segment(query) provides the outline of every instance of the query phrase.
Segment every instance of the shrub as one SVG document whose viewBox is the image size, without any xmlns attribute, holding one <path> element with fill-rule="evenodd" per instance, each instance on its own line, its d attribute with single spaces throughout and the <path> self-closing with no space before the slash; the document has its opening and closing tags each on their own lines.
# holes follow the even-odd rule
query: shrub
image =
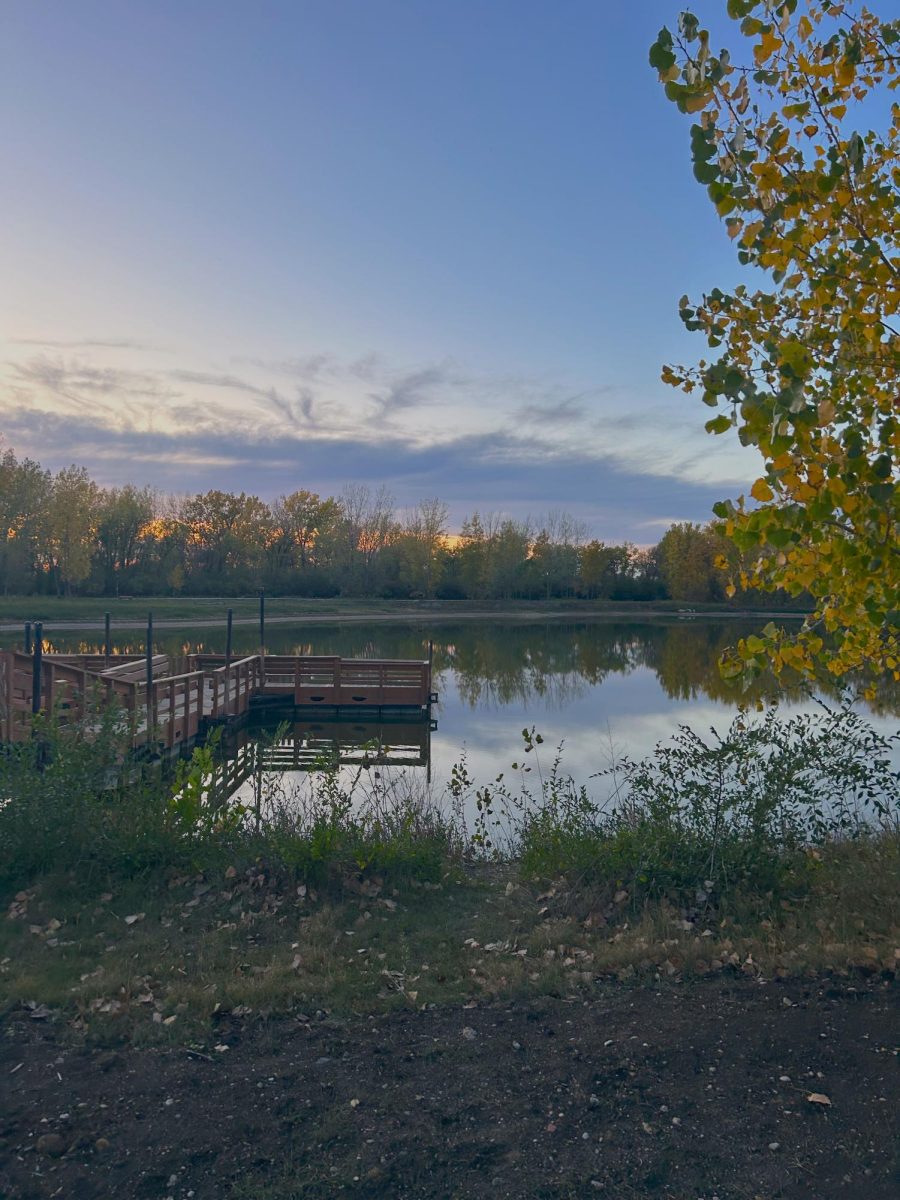
<svg viewBox="0 0 900 1200">
<path fill-rule="evenodd" d="M 536 753 L 542 739 L 532 730 L 524 730 L 526 764 L 512 764 L 520 772 L 521 786 L 514 792 L 499 775 L 492 788 L 475 793 L 479 814 L 474 840 L 484 852 L 518 855 L 524 872 L 545 877 L 564 874 L 630 891 L 633 900 L 652 895 L 692 903 L 752 892 L 762 899 L 804 887 L 812 846 L 836 839 L 865 837 L 881 824 L 897 822 L 899 774 L 891 759 L 898 738 L 879 735 L 848 703 L 838 709 L 781 718 L 773 707 L 758 721 L 741 712 L 722 736 L 713 728 L 706 739 L 684 725 L 671 740 L 637 763 L 625 758 L 599 775 L 611 781 L 611 795 L 600 804 L 561 770 L 561 747 L 545 777 Z"/>
</svg>

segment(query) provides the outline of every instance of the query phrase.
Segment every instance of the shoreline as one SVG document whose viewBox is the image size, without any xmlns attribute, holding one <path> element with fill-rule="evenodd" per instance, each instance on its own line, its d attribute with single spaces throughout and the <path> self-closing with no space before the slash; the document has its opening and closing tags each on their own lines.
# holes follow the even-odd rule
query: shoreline
<svg viewBox="0 0 900 1200">
<path fill-rule="evenodd" d="M 406 610 L 391 612 L 377 611 L 369 613 L 364 611 L 317 613 L 304 612 L 266 616 L 266 625 L 392 623 L 401 624 L 450 623 L 462 621 L 495 620 L 528 623 L 577 621 L 590 622 L 627 619 L 649 621 L 664 619 L 690 621 L 709 619 L 744 620 L 803 620 L 808 613 L 773 610 L 661 610 L 637 611 L 632 608 L 605 609 L 601 612 L 589 612 L 579 609 L 541 611 L 515 608 L 470 610 L 456 612 L 440 609 L 413 612 Z M 154 615 L 154 629 L 203 628 L 226 627 L 226 617 L 170 617 Z M 57 632 L 105 629 L 103 620 L 50 620 L 42 621 L 44 632 Z M 112 620 L 112 627 L 118 630 L 144 629 L 147 621 L 128 616 Z M 24 624 L 24 620 L 0 622 L 0 634 L 20 632 Z M 259 616 L 234 615 L 233 626 L 258 626 Z"/>
</svg>

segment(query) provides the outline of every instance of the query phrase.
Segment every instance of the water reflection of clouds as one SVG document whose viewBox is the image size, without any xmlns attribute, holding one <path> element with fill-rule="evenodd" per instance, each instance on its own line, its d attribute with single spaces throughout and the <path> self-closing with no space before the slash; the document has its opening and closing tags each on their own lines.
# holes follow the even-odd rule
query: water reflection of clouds
<svg viewBox="0 0 900 1200">
<path fill-rule="evenodd" d="M 473 711 L 451 686 L 445 691 L 439 714 L 439 728 L 432 740 L 433 775 L 437 785 L 445 780 L 464 745 L 470 775 L 481 783 L 491 782 L 502 769 L 511 780 L 510 763 L 523 761 L 521 729 L 534 727 L 545 738 L 539 753 L 543 770 L 549 770 L 559 744 L 563 744 L 562 766 L 564 773 L 585 784 L 593 797 L 604 800 L 612 788 L 608 779 L 594 777 L 624 755 L 636 760 L 652 753 L 657 744 L 668 741 L 682 724 L 706 738 L 712 727 L 723 735 L 738 710 L 738 704 L 705 699 L 686 701 L 668 696 L 653 669 L 644 666 L 623 675 L 608 675 L 601 684 L 585 686 L 580 695 L 562 710 L 532 702 Z M 814 700 L 784 700 L 780 709 L 787 715 L 822 711 Z M 898 729 L 895 718 L 868 713 L 868 720 L 878 732 L 888 737 Z M 894 757 L 900 766 L 900 748 Z"/>
</svg>

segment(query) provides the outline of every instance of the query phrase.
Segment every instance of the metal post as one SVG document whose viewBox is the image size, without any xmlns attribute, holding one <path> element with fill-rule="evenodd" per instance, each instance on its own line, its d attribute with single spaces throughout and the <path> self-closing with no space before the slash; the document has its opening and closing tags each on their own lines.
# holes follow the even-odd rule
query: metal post
<svg viewBox="0 0 900 1200">
<path fill-rule="evenodd" d="M 265 668 L 265 593 L 261 588 L 259 598 L 259 649 L 261 676 L 261 681 L 264 688 L 266 679 Z"/>
<path fill-rule="evenodd" d="M 227 611 L 226 642 L 225 663 L 226 667 L 225 686 L 225 716 L 230 716 L 230 679 L 229 670 L 231 663 L 232 647 L 233 611 L 230 607 Z"/>
<path fill-rule="evenodd" d="M 32 714 L 38 714 L 41 709 L 41 685 L 42 663 L 42 642 L 43 638 L 41 622 L 37 622 L 34 627 L 33 665 L 32 670 Z"/>
<path fill-rule="evenodd" d="M 32 652 L 32 621 L 26 621 L 24 627 L 24 653 L 30 655 Z"/>
<path fill-rule="evenodd" d="M 148 615 L 146 642 L 146 686 L 147 692 L 146 696 L 147 714 L 147 739 L 149 744 L 151 733 L 152 699 L 153 677 L 153 615 L 151 611 Z"/>
<path fill-rule="evenodd" d="M 111 617 L 110 612 L 105 612 L 104 616 L 105 620 L 105 665 L 108 669 L 111 655 Z"/>
</svg>

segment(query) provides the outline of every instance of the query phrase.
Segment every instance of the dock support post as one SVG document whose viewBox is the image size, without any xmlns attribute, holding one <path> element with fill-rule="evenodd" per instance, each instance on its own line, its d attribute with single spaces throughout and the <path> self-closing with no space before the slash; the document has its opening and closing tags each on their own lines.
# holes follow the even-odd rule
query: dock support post
<svg viewBox="0 0 900 1200">
<path fill-rule="evenodd" d="M 41 686 L 42 664 L 42 642 L 43 638 L 41 622 L 37 622 L 34 627 L 34 642 L 32 662 L 32 714 L 38 714 L 41 709 Z"/>
<path fill-rule="evenodd" d="M 111 615 L 108 611 L 104 613 L 105 634 L 104 647 L 105 665 L 108 669 L 111 655 Z"/>
<path fill-rule="evenodd" d="M 26 621 L 24 627 L 24 653 L 30 655 L 32 652 L 32 621 Z"/>
</svg>

